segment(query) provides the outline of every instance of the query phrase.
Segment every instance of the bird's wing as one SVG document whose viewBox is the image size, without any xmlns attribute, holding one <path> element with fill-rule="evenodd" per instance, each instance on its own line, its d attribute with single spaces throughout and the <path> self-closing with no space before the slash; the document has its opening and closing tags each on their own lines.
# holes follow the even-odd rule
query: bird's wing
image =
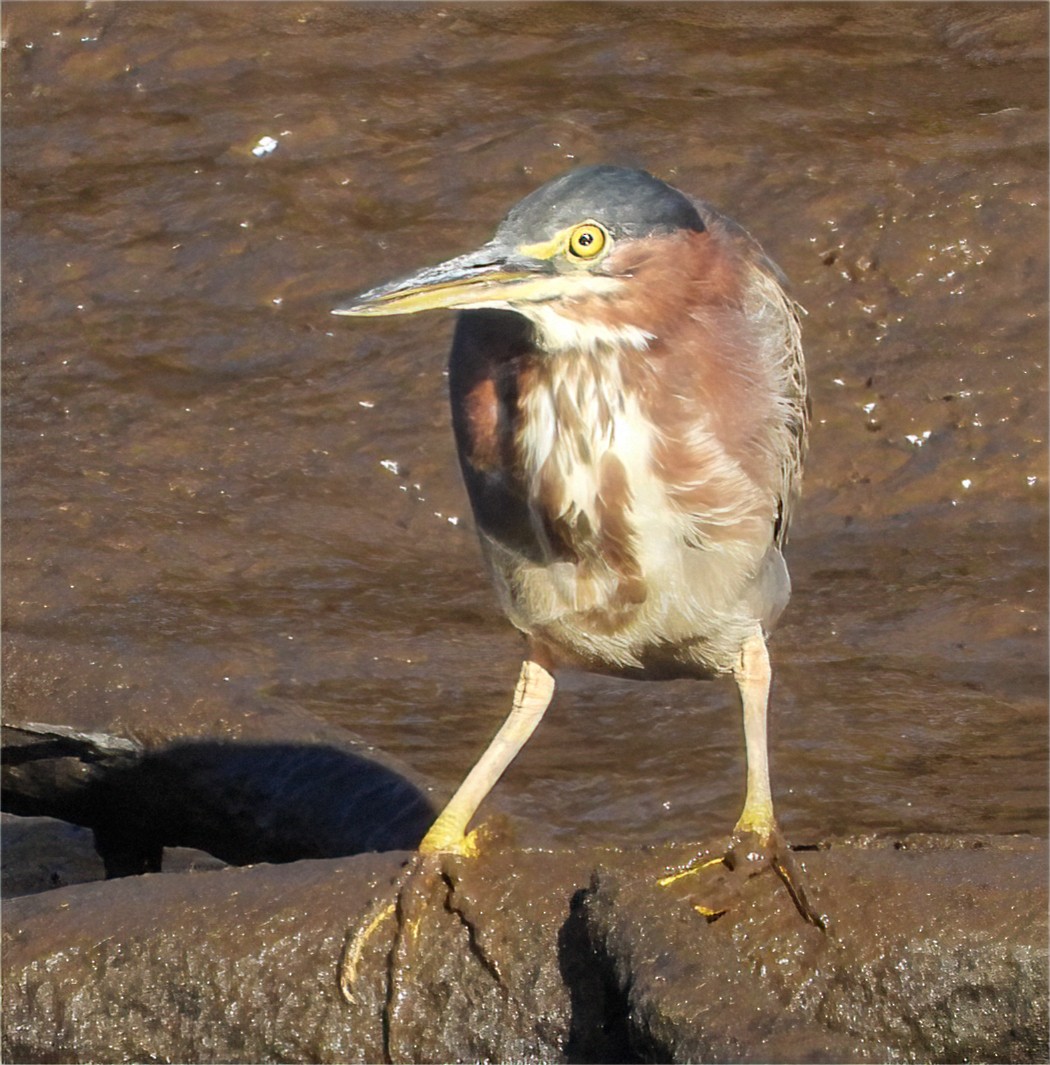
<svg viewBox="0 0 1050 1065">
<path fill-rule="evenodd" d="M 694 203 L 706 226 L 737 247 L 750 263 L 753 271 L 749 298 L 761 305 L 750 313 L 771 313 L 781 328 L 775 331 L 782 391 L 785 444 L 780 472 L 776 515 L 773 534 L 775 544 L 780 548 L 786 541 L 792 510 L 800 494 L 802 471 L 807 449 L 811 411 L 801 337 L 801 317 L 805 309 L 786 294 L 787 278 L 754 237 L 741 225 L 706 202 L 694 199 Z"/>
</svg>

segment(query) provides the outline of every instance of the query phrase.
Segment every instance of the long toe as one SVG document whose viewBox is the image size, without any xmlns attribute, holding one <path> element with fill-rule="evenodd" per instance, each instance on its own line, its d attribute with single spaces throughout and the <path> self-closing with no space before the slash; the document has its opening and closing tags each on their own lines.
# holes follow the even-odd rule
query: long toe
<svg viewBox="0 0 1050 1065">
<path fill-rule="evenodd" d="M 727 860 L 725 848 L 717 847 L 709 851 L 703 851 L 680 867 L 670 870 L 658 880 L 658 886 L 671 889 L 682 898 L 699 914 L 709 921 L 716 920 L 728 911 L 740 906 L 741 878 L 737 875 L 731 862 Z"/>
</svg>

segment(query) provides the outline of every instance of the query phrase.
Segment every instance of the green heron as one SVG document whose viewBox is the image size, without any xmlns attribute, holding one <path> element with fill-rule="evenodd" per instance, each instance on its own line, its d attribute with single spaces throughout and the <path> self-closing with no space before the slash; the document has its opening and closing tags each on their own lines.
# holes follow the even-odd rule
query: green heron
<svg viewBox="0 0 1050 1065">
<path fill-rule="evenodd" d="M 460 310 L 448 365 L 452 418 L 460 461 L 483 551 L 505 613 L 526 638 L 527 650 L 508 718 L 421 842 L 422 853 L 469 852 L 468 826 L 478 807 L 537 726 L 552 699 L 558 669 L 573 668 L 631 678 L 706 678 L 732 674 L 741 694 L 747 761 L 746 798 L 724 863 L 769 862 L 780 872 L 805 917 L 816 919 L 802 897 L 774 819 L 767 758 L 767 703 L 771 677 L 765 637 L 786 605 L 791 585 L 782 552 L 800 482 L 809 419 L 797 308 L 785 294 L 778 270 L 741 226 L 644 171 L 604 165 L 579 168 L 550 181 L 518 203 L 482 248 L 368 291 L 332 313 L 355 316 L 401 315 L 441 308 Z"/>
</svg>

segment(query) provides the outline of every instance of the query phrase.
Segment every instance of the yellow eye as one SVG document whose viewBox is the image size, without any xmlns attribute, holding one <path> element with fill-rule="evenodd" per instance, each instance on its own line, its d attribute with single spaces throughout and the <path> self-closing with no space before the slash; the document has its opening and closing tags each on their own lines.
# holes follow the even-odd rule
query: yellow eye
<svg viewBox="0 0 1050 1065">
<path fill-rule="evenodd" d="M 573 257 L 581 259 L 592 259 L 599 255 L 605 247 L 607 240 L 607 234 L 597 223 L 583 223 L 575 228 L 569 237 L 568 248 L 569 252 Z"/>
</svg>

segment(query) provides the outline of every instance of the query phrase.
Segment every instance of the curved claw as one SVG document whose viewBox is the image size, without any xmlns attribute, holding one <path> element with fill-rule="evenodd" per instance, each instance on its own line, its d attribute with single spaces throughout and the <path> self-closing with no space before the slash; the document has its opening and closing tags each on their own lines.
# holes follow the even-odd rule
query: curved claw
<svg viewBox="0 0 1050 1065">
<path fill-rule="evenodd" d="M 427 874 L 436 877 L 441 873 L 433 857 L 416 854 L 406 861 L 400 872 L 390 883 L 390 890 L 373 900 L 363 919 L 347 933 L 338 966 L 338 978 L 341 995 L 348 1004 L 356 1004 L 354 988 L 362 958 L 369 942 L 389 917 L 396 918 L 393 942 L 387 954 L 397 953 L 404 938 L 411 939 L 420 920 L 415 914 L 416 907 L 411 907 L 406 901 L 416 880 Z"/>
<path fill-rule="evenodd" d="M 356 1001 L 353 992 L 361 957 L 369 939 L 382 922 L 396 911 L 396 902 L 390 902 L 376 908 L 370 919 L 363 923 L 355 930 L 347 935 L 339 964 L 339 982 L 340 990 L 345 1001 L 352 1005 Z"/>
</svg>

